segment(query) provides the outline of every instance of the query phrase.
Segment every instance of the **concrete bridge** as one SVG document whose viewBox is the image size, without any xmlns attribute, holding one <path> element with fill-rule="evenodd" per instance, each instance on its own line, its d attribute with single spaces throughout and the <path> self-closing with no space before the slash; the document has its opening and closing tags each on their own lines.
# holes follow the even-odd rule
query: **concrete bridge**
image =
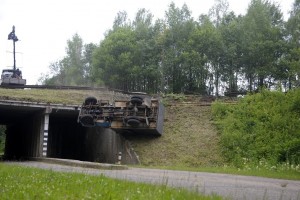
<svg viewBox="0 0 300 200">
<path fill-rule="evenodd" d="M 0 125 L 6 125 L 6 136 L 5 153 L 4 157 L 8 159 L 25 159 L 31 157 L 43 157 L 69 159 L 87 161 L 108 163 L 135 164 L 139 163 L 138 157 L 131 147 L 129 141 L 124 138 L 121 134 L 117 134 L 112 129 L 98 127 L 90 128 L 83 127 L 76 121 L 80 110 L 80 105 L 69 105 L 19 101 L 7 100 L 0 100 Z"/>
</svg>

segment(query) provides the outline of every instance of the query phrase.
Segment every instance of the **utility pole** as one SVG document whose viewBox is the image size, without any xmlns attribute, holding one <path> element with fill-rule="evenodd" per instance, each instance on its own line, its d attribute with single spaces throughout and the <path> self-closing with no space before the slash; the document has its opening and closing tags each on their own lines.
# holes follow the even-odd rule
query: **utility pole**
<svg viewBox="0 0 300 200">
<path fill-rule="evenodd" d="M 12 31 L 13 32 L 9 33 L 8 38 L 8 40 L 13 40 L 13 52 L 14 64 L 13 68 L 14 66 L 13 70 L 14 68 L 14 75 L 16 70 L 16 65 L 15 50 L 15 42 L 19 41 L 18 40 L 17 36 L 15 34 L 15 26 L 12 27 Z"/>
</svg>

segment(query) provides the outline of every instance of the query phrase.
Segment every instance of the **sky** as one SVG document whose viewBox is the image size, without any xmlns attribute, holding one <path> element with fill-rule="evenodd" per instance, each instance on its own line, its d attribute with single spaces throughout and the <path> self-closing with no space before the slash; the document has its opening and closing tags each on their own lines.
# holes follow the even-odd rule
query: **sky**
<svg viewBox="0 0 300 200">
<path fill-rule="evenodd" d="M 12 26 L 15 25 L 15 33 L 19 40 L 16 44 L 16 66 L 22 70 L 23 76 L 29 85 L 37 84 L 40 77 L 44 74 L 49 73 L 49 65 L 52 63 L 62 59 L 66 54 L 67 41 L 76 33 L 80 36 L 85 44 L 92 43 L 99 44 L 104 38 L 105 32 L 112 28 L 113 22 L 118 12 L 125 11 L 128 13 L 128 18 L 132 21 L 139 9 L 144 8 L 149 11 L 154 15 L 154 19 L 160 18 L 164 18 L 165 12 L 172 1 L 180 8 L 185 3 L 192 12 L 192 16 L 196 19 L 202 14 L 207 14 L 209 10 L 215 4 L 214 0 L 100 0 L 17 0 L 0 0 L 0 70 L 13 67 L 13 41 L 7 39 L 8 35 L 12 30 Z M 229 11 L 233 11 L 236 15 L 240 14 L 244 15 L 251 0 L 228 0 L 229 4 Z M 272 1 L 278 3 L 284 15 L 285 20 L 287 20 L 294 0 L 274 0 Z"/>
</svg>

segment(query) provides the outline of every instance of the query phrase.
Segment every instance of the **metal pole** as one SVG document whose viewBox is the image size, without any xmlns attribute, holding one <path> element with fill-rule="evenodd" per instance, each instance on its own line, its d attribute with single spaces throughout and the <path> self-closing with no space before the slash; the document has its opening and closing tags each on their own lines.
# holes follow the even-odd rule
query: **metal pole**
<svg viewBox="0 0 300 200">
<path fill-rule="evenodd" d="M 14 62 L 14 66 L 13 67 L 15 68 L 13 68 L 15 72 L 16 68 L 16 64 L 15 51 L 15 40 L 13 40 L 13 52 Z"/>
</svg>

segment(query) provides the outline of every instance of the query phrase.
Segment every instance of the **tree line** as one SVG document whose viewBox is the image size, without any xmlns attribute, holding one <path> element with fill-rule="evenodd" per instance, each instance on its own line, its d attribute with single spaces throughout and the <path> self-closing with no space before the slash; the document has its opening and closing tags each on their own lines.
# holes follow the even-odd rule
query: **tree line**
<svg viewBox="0 0 300 200">
<path fill-rule="evenodd" d="M 225 0 L 215 0 L 215 4 L 210 10 L 208 14 L 202 14 L 196 19 L 192 18 L 191 11 L 185 3 L 180 9 L 172 2 L 166 11 L 164 19 L 154 19 L 154 15 L 145 9 L 139 9 L 133 21 L 129 19 L 126 11 L 119 12 L 115 18 L 112 28 L 106 32 L 104 39 L 98 44 L 84 44 L 82 38 L 77 34 L 67 41 L 66 56 L 61 60 L 50 64 L 51 74 L 45 75 L 40 80 L 43 84 L 104 86 L 127 91 L 141 91 L 151 93 L 192 93 L 217 95 L 229 92 L 254 91 L 261 87 L 272 88 L 279 88 L 287 90 L 300 86 L 300 0 L 295 0 L 291 10 L 289 18 L 285 21 L 279 5 L 268 0 L 252 0 L 245 15 L 237 15 L 233 12 L 228 12 L 229 3 Z"/>
</svg>

